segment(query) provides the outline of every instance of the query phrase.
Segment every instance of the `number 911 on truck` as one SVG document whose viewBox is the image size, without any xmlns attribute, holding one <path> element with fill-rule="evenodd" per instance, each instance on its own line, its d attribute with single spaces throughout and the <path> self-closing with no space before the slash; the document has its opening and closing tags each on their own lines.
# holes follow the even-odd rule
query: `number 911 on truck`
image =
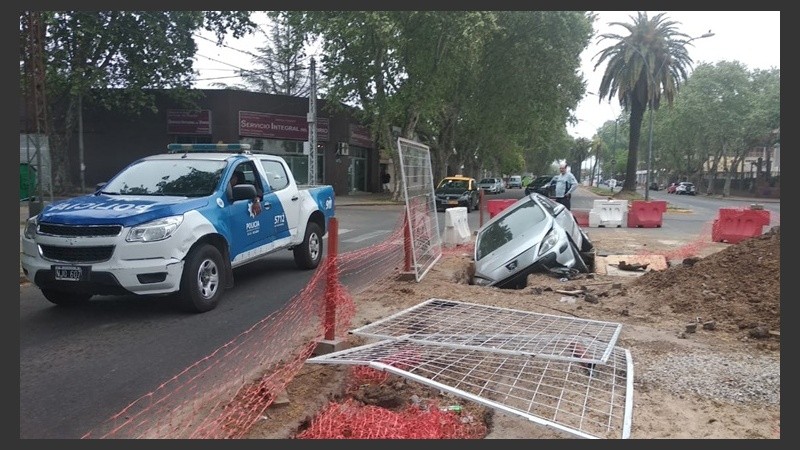
<svg viewBox="0 0 800 450">
<path fill-rule="evenodd" d="M 148 156 L 131 163 L 105 183 L 100 183 L 93 194 L 62 200 L 45 206 L 39 214 L 28 219 L 22 238 L 21 264 L 25 275 L 41 290 L 46 299 L 55 304 L 67 306 L 87 302 L 95 295 L 176 295 L 187 309 L 194 312 L 209 311 L 218 305 L 226 289 L 233 286 L 233 269 L 281 250 L 291 250 L 298 268 L 308 270 L 317 268 L 323 256 L 323 239 L 335 210 L 334 190 L 331 185 L 299 186 L 285 160 L 278 156 L 251 152 L 248 144 L 169 144 L 167 153 Z"/>
</svg>

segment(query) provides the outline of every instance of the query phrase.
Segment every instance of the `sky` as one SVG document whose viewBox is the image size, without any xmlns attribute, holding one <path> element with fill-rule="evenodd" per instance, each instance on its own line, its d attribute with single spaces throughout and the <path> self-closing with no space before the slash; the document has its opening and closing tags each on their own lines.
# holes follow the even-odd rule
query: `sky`
<svg viewBox="0 0 800 450">
<path fill-rule="evenodd" d="M 693 38 L 711 32 L 713 36 L 696 40 L 687 46 L 695 67 L 701 63 L 714 63 L 722 61 L 739 61 L 751 70 L 760 69 L 780 68 L 780 11 L 666 11 L 666 19 L 677 22 L 677 30 Z M 615 119 L 621 110 L 617 101 L 600 100 L 595 93 L 599 86 L 606 63 L 594 70 L 597 51 L 613 43 L 608 41 L 597 44 L 597 36 L 606 33 L 626 34 L 627 30 L 621 26 L 609 26 L 610 22 L 631 23 L 631 16 L 637 16 L 637 11 L 597 11 L 597 19 L 594 24 L 595 34 L 586 50 L 582 54 L 581 70 L 587 81 L 586 89 L 588 93 L 579 104 L 575 112 L 578 123 L 568 127 L 568 132 L 574 137 L 591 138 L 599 127 L 606 121 Z M 195 67 L 200 73 L 196 88 L 214 88 L 213 83 L 239 84 L 241 80 L 233 76 L 237 69 L 251 67 L 252 54 L 256 48 L 264 46 L 265 36 L 259 33 L 240 39 L 227 38 L 224 47 L 219 47 L 209 40 L 211 34 L 199 34 L 205 38 L 196 38 L 198 49 Z M 252 19 L 261 25 L 267 22 L 265 13 L 256 13 Z M 648 11 L 648 16 L 652 17 L 664 11 Z"/>
</svg>

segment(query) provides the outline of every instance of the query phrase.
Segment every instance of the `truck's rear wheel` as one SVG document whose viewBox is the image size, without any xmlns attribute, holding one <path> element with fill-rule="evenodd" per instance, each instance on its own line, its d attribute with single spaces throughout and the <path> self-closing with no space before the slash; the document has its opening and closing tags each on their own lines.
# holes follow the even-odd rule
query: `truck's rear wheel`
<svg viewBox="0 0 800 450">
<path fill-rule="evenodd" d="M 303 242 L 299 245 L 293 248 L 294 258 L 298 267 L 302 269 L 313 269 L 317 267 L 321 261 L 323 249 L 322 233 L 321 228 L 316 222 L 308 222 Z"/>
<path fill-rule="evenodd" d="M 48 289 L 40 289 L 47 300 L 54 304 L 62 306 L 71 306 L 83 304 L 89 301 L 92 296 L 91 294 L 73 292 Z"/>
<path fill-rule="evenodd" d="M 186 259 L 181 281 L 180 300 L 186 309 L 193 312 L 204 312 L 214 309 L 219 303 L 224 291 L 226 273 L 222 256 L 217 248 L 209 244 L 201 244 L 190 252 Z"/>
</svg>

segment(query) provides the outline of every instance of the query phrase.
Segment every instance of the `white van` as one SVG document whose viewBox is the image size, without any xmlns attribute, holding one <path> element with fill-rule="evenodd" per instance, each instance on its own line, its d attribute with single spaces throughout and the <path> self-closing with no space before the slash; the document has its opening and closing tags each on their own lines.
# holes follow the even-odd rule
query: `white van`
<svg viewBox="0 0 800 450">
<path fill-rule="evenodd" d="M 508 186 L 507 186 L 509 189 L 514 188 L 522 188 L 522 177 L 519 175 L 513 175 L 509 177 L 508 182 Z"/>
</svg>

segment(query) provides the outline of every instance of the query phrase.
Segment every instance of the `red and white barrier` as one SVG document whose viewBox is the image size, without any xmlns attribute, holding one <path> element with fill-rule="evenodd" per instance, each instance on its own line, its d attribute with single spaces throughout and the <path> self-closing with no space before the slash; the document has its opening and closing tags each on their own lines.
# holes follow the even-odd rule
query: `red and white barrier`
<svg viewBox="0 0 800 450">
<path fill-rule="evenodd" d="M 763 232 L 763 227 L 770 224 L 770 211 L 762 209 L 741 209 L 721 208 L 717 219 L 715 219 L 712 225 L 712 241 L 717 242 L 724 242 L 735 244 L 751 237 L 760 236 Z"/>
<path fill-rule="evenodd" d="M 666 211 L 667 207 L 667 202 L 662 200 L 647 201 L 639 200 L 634 200 L 628 213 L 627 226 L 631 228 L 654 228 L 662 226 L 663 219 L 663 215 Z"/>
</svg>

